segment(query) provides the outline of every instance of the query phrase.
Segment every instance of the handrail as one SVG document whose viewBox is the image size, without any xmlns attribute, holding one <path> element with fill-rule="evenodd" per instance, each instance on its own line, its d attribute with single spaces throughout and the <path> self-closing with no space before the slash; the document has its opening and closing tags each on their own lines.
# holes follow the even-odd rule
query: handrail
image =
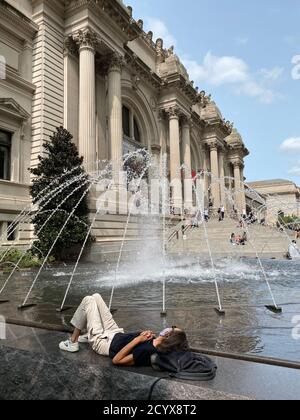
<svg viewBox="0 0 300 420">
<path fill-rule="evenodd" d="M 181 231 L 182 231 L 182 229 L 183 221 L 180 221 L 174 228 L 173 232 L 171 234 L 168 238 L 168 243 L 170 243 L 177 234 Z"/>
</svg>

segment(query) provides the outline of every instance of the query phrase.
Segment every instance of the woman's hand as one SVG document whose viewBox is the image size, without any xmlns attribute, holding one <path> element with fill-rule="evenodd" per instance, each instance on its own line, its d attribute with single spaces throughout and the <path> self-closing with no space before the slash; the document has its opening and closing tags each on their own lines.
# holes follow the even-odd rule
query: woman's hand
<svg viewBox="0 0 300 420">
<path fill-rule="evenodd" d="M 155 333 L 152 331 L 146 331 L 142 332 L 138 338 L 139 340 L 139 342 L 143 343 L 151 340 L 155 337 Z"/>
</svg>

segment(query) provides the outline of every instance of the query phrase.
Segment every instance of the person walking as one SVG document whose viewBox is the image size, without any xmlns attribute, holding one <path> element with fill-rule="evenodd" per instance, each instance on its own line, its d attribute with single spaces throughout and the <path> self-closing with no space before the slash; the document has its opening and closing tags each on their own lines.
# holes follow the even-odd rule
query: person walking
<svg viewBox="0 0 300 420">
<path fill-rule="evenodd" d="M 209 211 L 210 210 L 206 209 L 204 211 L 204 216 L 205 222 L 208 222 L 209 220 Z"/>
<path fill-rule="evenodd" d="M 223 222 L 225 218 L 225 208 L 223 204 L 221 207 L 221 218 Z"/>
<path fill-rule="evenodd" d="M 222 221 L 221 208 L 218 208 L 218 212 L 219 222 L 221 222 Z"/>
</svg>

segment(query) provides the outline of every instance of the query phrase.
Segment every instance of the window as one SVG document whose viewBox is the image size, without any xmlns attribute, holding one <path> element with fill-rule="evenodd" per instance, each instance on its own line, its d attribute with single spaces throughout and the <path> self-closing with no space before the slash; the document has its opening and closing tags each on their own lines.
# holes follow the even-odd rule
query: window
<svg viewBox="0 0 300 420">
<path fill-rule="evenodd" d="M 127 107 L 123 106 L 122 115 L 123 113 L 123 134 L 128 137 L 131 137 L 130 128 L 130 111 Z"/>
<path fill-rule="evenodd" d="M 11 222 L 8 222 L 7 229 L 8 234 L 7 236 L 7 240 L 10 241 L 15 241 L 16 239 L 16 231 L 17 229 L 15 223 Z"/>
<path fill-rule="evenodd" d="M 18 225 L 14 222 L 9 222 L 4 221 L 0 222 L 0 241 L 16 241 L 19 235 L 18 236 L 19 229 Z"/>
<path fill-rule="evenodd" d="M 141 141 L 140 133 L 138 125 L 136 120 L 134 117 L 134 138 L 136 142 L 140 143 Z"/>
<path fill-rule="evenodd" d="M 10 171 L 11 149 L 11 134 L 0 130 L 0 179 L 3 180 L 9 180 L 10 178 Z"/>
<path fill-rule="evenodd" d="M 141 136 L 139 126 L 137 120 L 132 111 L 132 110 L 125 106 L 124 105 L 122 110 L 123 128 L 123 135 L 129 139 L 135 141 L 133 142 L 141 143 Z"/>
</svg>

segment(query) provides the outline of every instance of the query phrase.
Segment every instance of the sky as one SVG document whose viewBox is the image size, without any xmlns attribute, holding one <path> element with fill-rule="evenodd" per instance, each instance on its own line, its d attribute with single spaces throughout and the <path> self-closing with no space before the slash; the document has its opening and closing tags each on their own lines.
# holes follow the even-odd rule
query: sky
<svg viewBox="0 0 300 420">
<path fill-rule="evenodd" d="M 155 39 L 161 36 L 165 42 L 165 47 L 175 46 L 175 53 L 179 55 L 197 86 L 211 95 L 221 110 L 225 118 L 233 122 L 241 134 L 251 154 L 246 159 L 245 175 L 249 181 L 283 178 L 292 180 L 300 185 L 300 0 L 295 0 L 127 0 L 123 2 L 133 7 L 134 19 L 144 19 L 144 30 L 153 30 Z"/>
</svg>

